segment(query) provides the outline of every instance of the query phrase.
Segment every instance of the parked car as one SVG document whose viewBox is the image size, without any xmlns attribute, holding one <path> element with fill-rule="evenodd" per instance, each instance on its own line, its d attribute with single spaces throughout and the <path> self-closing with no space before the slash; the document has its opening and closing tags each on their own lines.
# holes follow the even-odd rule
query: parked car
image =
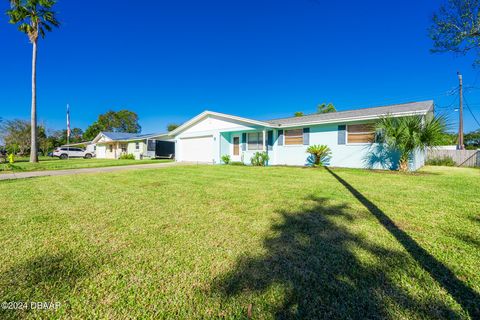
<svg viewBox="0 0 480 320">
<path fill-rule="evenodd" d="M 93 157 L 94 157 L 94 153 L 85 151 L 85 150 L 80 148 L 66 147 L 59 147 L 61 148 L 56 148 L 53 153 L 54 158 L 55 157 L 59 157 L 60 159 L 75 158 L 82 158 L 89 159 Z"/>
</svg>

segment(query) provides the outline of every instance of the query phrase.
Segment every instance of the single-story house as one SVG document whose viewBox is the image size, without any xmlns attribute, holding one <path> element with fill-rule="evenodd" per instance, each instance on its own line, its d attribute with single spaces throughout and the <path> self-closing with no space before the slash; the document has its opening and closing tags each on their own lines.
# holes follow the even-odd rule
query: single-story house
<svg viewBox="0 0 480 320">
<path fill-rule="evenodd" d="M 174 158 L 175 149 L 173 141 L 170 141 L 168 134 L 144 134 L 113 132 L 101 132 L 91 141 L 95 146 L 96 157 L 100 159 L 118 159 L 121 155 L 128 154 L 134 155 L 135 159 L 152 158 L 162 157 L 163 158 Z"/>
<path fill-rule="evenodd" d="M 376 120 L 387 115 L 397 117 L 416 115 L 426 116 L 433 115 L 434 101 L 407 103 L 345 111 L 268 120 L 257 120 L 209 111 L 203 112 L 167 134 L 175 143 L 175 161 L 221 163 L 222 155 L 230 155 L 232 161 L 239 161 L 249 164 L 252 156 L 259 151 L 267 152 L 269 156 L 269 165 L 308 165 L 311 159 L 305 150 L 311 145 L 322 144 L 327 145 L 333 153 L 327 165 L 342 167 L 361 168 L 394 169 L 399 155 L 387 150 L 380 144 L 375 142 L 376 135 L 372 126 Z M 422 149 L 411 157 L 410 169 L 415 170 L 424 165 L 425 153 Z"/>
</svg>

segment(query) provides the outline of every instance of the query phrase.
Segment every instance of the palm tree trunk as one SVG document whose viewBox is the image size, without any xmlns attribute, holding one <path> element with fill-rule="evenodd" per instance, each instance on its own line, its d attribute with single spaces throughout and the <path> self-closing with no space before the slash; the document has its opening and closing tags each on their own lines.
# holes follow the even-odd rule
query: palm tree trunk
<svg viewBox="0 0 480 320">
<path fill-rule="evenodd" d="M 31 44 L 33 45 L 32 62 L 32 93 L 31 116 L 31 139 L 30 158 L 30 162 L 38 162 L 37 143 L 37 126 L 36 103 L 36 70 L 37 48 L 37 39 Z"/>
</svg>

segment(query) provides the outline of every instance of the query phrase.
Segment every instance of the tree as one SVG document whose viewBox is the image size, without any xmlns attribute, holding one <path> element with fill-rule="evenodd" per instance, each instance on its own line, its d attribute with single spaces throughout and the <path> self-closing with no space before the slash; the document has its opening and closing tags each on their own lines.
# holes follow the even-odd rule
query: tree
<svg viewBox="0 0 480 320">
<path fill-rule="evenodd" d="M 322 166 L 327 162 L 328 162 L 331 156 L 331 149 L 326 145 L 312 145 L 307 148 L 306 152 L 311 154 L 314 158 L 314 162 L 313 165 L 316 166 Z"/>
<path fill-rule="evenodd" d="M 476 52 L 477 56 L 480 54 L 480 4 L 479 0 L 448 0 L 448 3 L 440 8 L 438 12 L 434 14 L 432 25 L 429 30 L 430 37 L 433 41 L 433 47 L 432 52 L 452 52 L 460 54 L 465 54 L 472 50 Z M 478 64 L 480 61 L 477 57 L 475 64 Z"/>
<path fill-rule="evenodd" d="M 138 122 L 138 115 L 134 112 L 127 110 L 121 110 L 117 112 L 113 111 L 109 111 L 104 114 L 99 115 L 98 119 L 91 125 L 86 129 L 83 135 L 83 139 L 88 140 L 92 140 L 102 131 L 116 132 L 137 133 L 141 132 L 141 127 Z"/>
<path fill-rule="evenodd" d="M 0 128 L 0 135 L 10 153 L 18 153 L 24 155 L 28 152 L 31 146 L 31 125 L 29 121 L 20 119 L 15 119 L 13 120 L 7 120 L 3 122 Z M 36 131 L 39 135 L 37 136 L 39 144 L 42 144 L 46 138 L 46 129 L 42 126 L 38 126 Z"/>
<path fill-rule="evenodd" d="M 380 141 L 386 144 L 387 147 L 393 151 L 398 152 L 400 157 L 398 164 L 398 170 L 405 172 L 408 170 L 408 163 L 410 158 L 415 151 L 440 145 L 444 137 L 444 133 L 447 127 L 445 117 L 441 116 L 431 117 L 414 116 L 402 117 L 394 117 L 389 116 L 381 118 L 377 123 L 376 128 L 377 132 L 381 133 Z"/>
<path fill-rule="evenodd" d="M 315 113 L 320 114 L 334 112 L 336 112 L 336 109 L 332 103 L 327 103 L 329 104 L 323 103 L 317 106 L 317 112 Z"/>
<path fill-rule="evenodd" d="M 298 111 L 294 113 L 294 117 L 300 117 L 304 116 L 304 113 L 300 111 Z"/>
<path fill-rule="evenodd" d="M 167 131 L 169 132 L 174 130 L 180 126 L 181 125 L 177 124 L 172 123 L 167 126 Z"/>
<path fill-rule="evenodd" d="M 32 90 L 31 113 L 31 133 L 30 162 L 38 162 L 37 147 L 37 120 L 36 111 L 37 107 L 36 102 L 36 71 L 37 49 L 37 44 L 39 36 L 44 38 L 47 31 L 52 31 L 53 27 L 57 27 L 61 24 L 55 19 L 55 12 L 51 10 L 55 3 L 55 0 L 10 0 L 11 9 L 6 11 L 10 19 L 9 23 L 18 25 L 18 30 L 26 34 L 32 44 L 33 51 L 32 54 Z"/>
<path fill-rule="evenodd" d="M 480 147 L 480 129 L 478 129 L 478 130 L 470 132 L 466 134 L 465 133 L 464 139 L 466 143 L 466 148 L 469 149 L 479 149 Z"/>
</svg>

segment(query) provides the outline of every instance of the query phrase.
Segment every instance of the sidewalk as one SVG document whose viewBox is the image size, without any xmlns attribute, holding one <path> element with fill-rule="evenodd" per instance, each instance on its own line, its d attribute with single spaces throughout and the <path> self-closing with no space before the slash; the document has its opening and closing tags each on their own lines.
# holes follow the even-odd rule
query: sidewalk
<svg viewBox="0 0 480 320">
<path fill-rule="evenodd" d="M 131 165 L 91 168 L 69 169 L 60 170 L 38 171 L 12 173 L 0 174 L 0 180 L 6 180 L 27 178 L 47 176 L 57 176 L 78 174 L 91 173 L 96 173 L 109 172 L 129 170 L 148 169 L 160 168 L 186 164 L 188 163 L 166 162 L 168 163 L 148 164 Z"/>
</svg>

